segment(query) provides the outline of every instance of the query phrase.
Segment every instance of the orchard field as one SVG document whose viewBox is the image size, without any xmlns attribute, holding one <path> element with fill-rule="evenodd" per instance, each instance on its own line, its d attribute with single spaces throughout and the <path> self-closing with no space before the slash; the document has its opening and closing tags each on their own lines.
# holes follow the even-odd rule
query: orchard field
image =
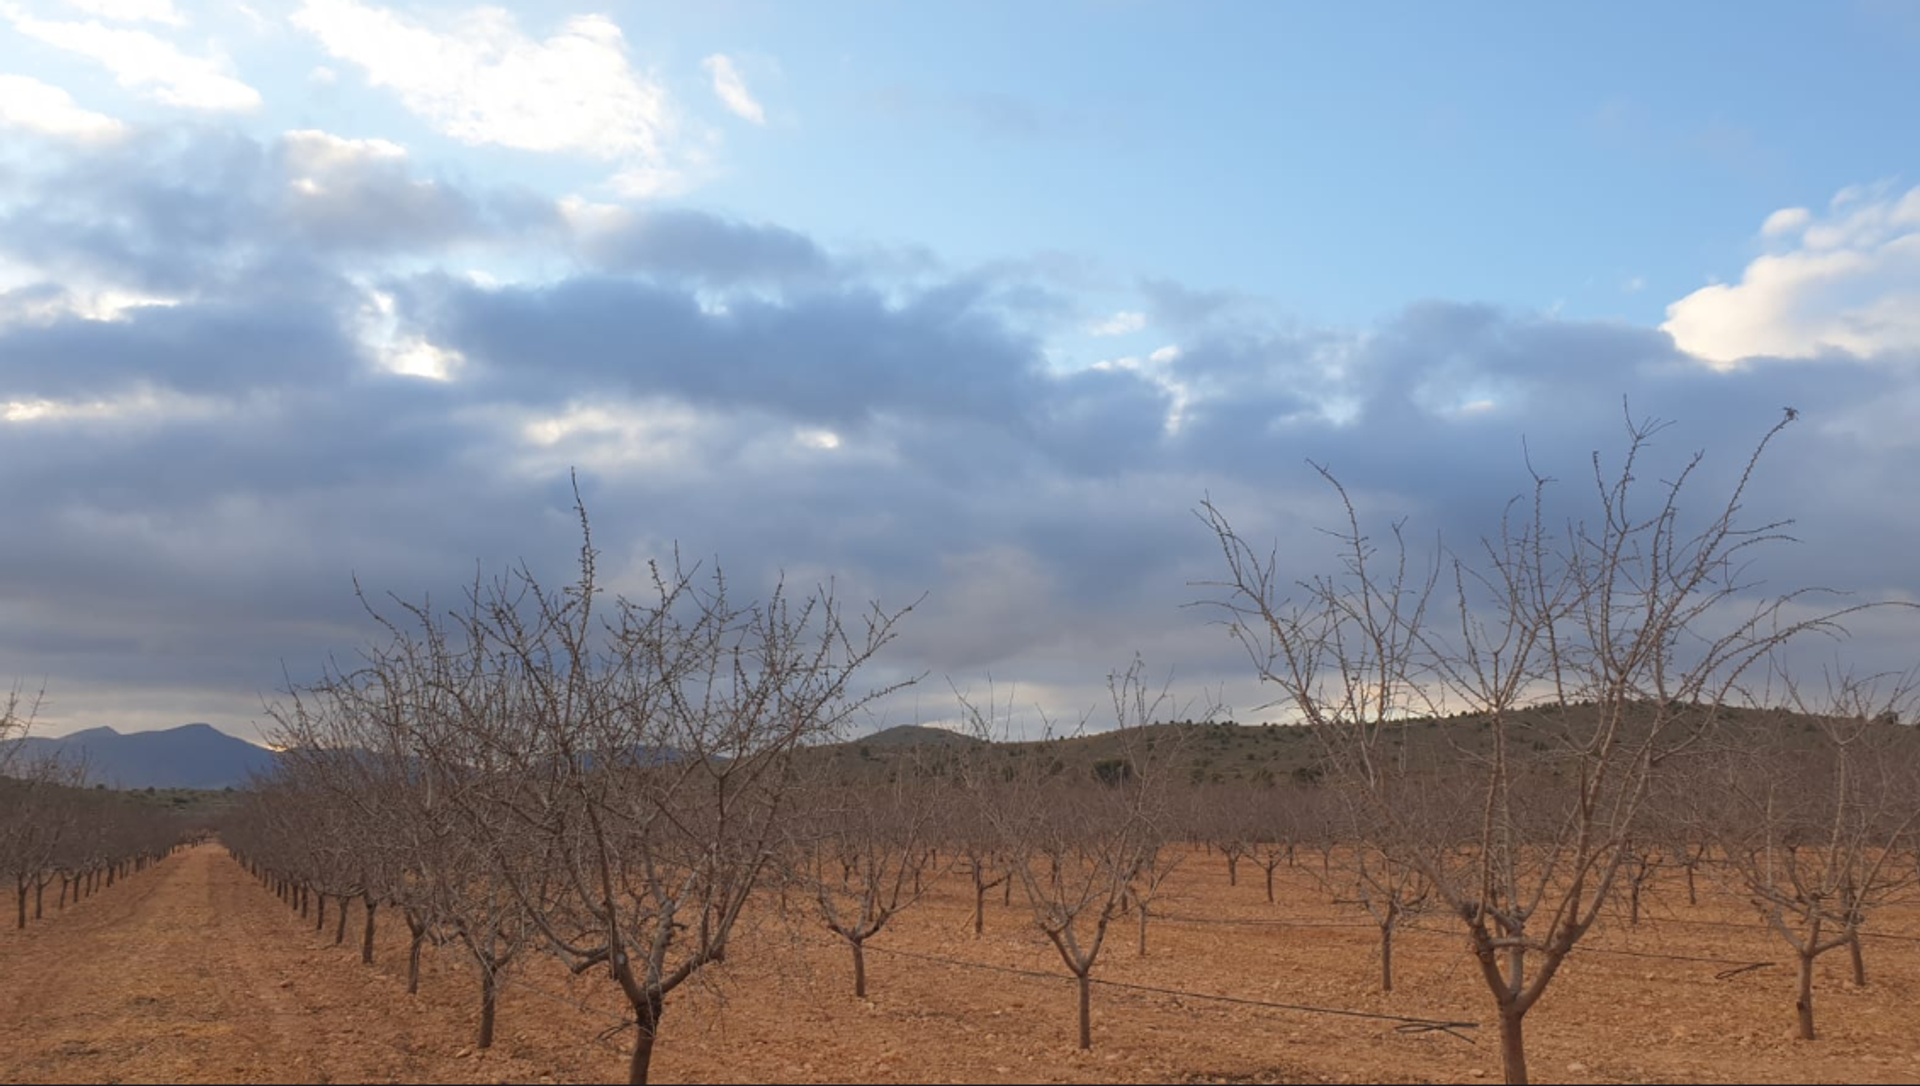
<svg viewBox="0 0 1920 1086">
<path fill-rule="evenodd" d="M 1408 921 L 1395 946 L 1395 991 L 1379 992 L 1378 931 L 1360 909 L 1334 903 L 1310 850 L 1276 869 L 1276 903 L 1267 904 L 1261 870 L 1242 860 L 1236 887 L 1218 850 L 1186 847 L 1148 921 L 1148 954 L 1139 956 L 1134 916 L 1123 917 L 1095 972 L 1098 979 L 1195 993 L 1184 997 L 1096 985 L 1091 1052 L 1076 1049 L 1074 987 L 1021 901 L 989 895 L 982 937 L 973 938 L 971 880 L 951 870 L 869 944 L 869 998 L 854 997 L 848 950 L 795 902 L 783 920 L 775 894 L 757 898 L 732 955 L 671 1006 L 652 1070 L 659 1081 L 1058 1081 L 1437 1082 L 1500 1078 L 1500 1063 L 1483 991 L 1459 924 L 1434 914 Z M 0 1079 L 7 1081 L 311 1081 L 596 1082 L 626 1074 L 625 1002 L 599 978 L 571 978 L 552 958 L 530 958 L 503 987 L 493 1048 L 474 1048 L 474 967 L 450 946 L 425 953 L 419 994 L 406 994 L 407 931 L 397 924 L 377 933 L 374 965 L 359 962 L 360 906 L 349 907 L 349 938 L 335 946 L 335 921 L 317 931 L 212 843 L 185 850 L 25 930 L 0 934 L 0 1021 Z M 1708 869 L 1698 878 L 1699 905 L 1689 905 L 1680 871 L 1654 873 L 1637 926 L 1612 909 L 1578 947 L 1529 1023 L 1530 1060 L 1537 1081 L 1908 1082 L 1920 1077 L 1920 1035 L 1911 1028 L 1920 982 L 1920 943 L 1890 936 L 1920 932 L 1920 908 L 1903 904 L 1877 913 L 1864 944 L 1869 985 L 1855 988 L 1845 952 L 1819 959 L 1820 1040 L 1796 1041 L 1791 955 Z M 1402 1032 L 1390 1021 L 1200 1000 L 1201 995 L 1477 1024 L 1454 1032 Z M 902 953 L 1050 975 L 1036 978 L 925 960 Z"/>
</svg>

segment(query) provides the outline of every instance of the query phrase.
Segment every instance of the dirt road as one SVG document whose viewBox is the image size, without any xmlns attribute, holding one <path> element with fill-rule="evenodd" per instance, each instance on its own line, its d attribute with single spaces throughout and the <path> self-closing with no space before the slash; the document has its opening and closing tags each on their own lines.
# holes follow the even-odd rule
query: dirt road
<svg viewBox="0 0 1920 1086">
<path fill-rule="evenodd" d="M 465 1029 L 461 1023 L 439 1021 L 434 1006 L 396 1008 L 389 982 L 313 959 L 325 938 L 298 939 L 294 919 L 214 845 L 187 850 L 27 930 L 0 937 L 0 1082 L 181 1082 L 472 1081 L 474 1068 L 439 1039 Z M 414 1035 L 424 1026 L 434 1036 L 419 1046 Z"/>
</svg>

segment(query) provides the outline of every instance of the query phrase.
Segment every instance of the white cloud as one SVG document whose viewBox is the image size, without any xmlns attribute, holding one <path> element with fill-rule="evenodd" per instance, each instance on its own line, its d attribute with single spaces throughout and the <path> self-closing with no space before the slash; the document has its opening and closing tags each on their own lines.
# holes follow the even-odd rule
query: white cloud
<svg viewBox="0 0 1920 1086">
<path fill-rule="evenodd" d="M 606 16 L 586 15 L 569 19 L 556 34 L 538 41 L 522 33 L 510 12 L 490 7 L 467 10 L 437 29 L 403 17 L 388 9 L 351 0 L 305 0 L 292 20 L 315 37 L 329 54 L 360 67 L 371 84 L 393 90 L 407 108 L 453 138 L 474 145 L 496 145 L 538 152 L 570 152 L 607 160 L 656 160 L 674 124 L 665 90 L 629 64 L 622 30 Z"/>
<path fill-rule="evenodd" d="M 1643 276 L 1632 276 L 1623 283 L 1621 288 L 1624 293 L 1633 294 L 1638 293 L 1644 289 L 1647 284 Z"/>
<path fill-rule="evenodd" d="M 724 421 L 668 399 L 630 402 L 608 397 L 590 404 L 570 403 L 557 412 L 539 414 L 522 422 L 518 428 L 522 449 L 522 468 L 538 476 L 580 465 L 583 470 L 620 471 L 641 467 L 665 470 L 698 471 L 705 467 L 724 427 Z"/>
<path fill-rule="evenodd" d="M 189 396 L 169 390 L 146 388 L 130 394 L 106 398 L 57 400 L 53 399 L 9 400 L 0 401 L 0 423 L 122 422 L 137 418 L 165 418 L 176 422 L 191 420 L 205 421 L 228 413 L 230 407 L 210 398 Z"/>
<path fill-rule="evenodd" d="M 187 20 L 174 7 L 171 0 L 64 0 L 67 6 L 104 19 L 126 22 L 153 22 L 177 27 L 186 25 Z"/>
<path fill-rule="evenodd" d="M 114 118 L 80 108 L 64 89 L 24 76 L 0 74 L 0 128 L 19 128 L 57 137 L 84 140 L 100 140 L 117 138 L 126 132 L 126 126 Z"/>
<path fill-rule="evenodd" d="M 683 195 L 697 186 L 697 179 L 684 170 L 663 166 L 641 165 L 622 170 L 609 180 L 608 185 L 620 195 L 634 199 L 655 199 Z"/>
<path fill-rule="evenodd" d="M 732 113 L 756 125 L 765 125 L 765 114 L 762 105 L 753 97 L 732 60 L 722 53 L 706 57 L 702 64 L 711 76 L 713 92 Z"/>
<path fill-rule="evenodd" d="M 1133 311 L 1120 311 L 1105 319 L 1089 326 L 1088 331 L 1095 336 L 1116 336 L 1134 333 L 1143 330 L 1147 324 L 1145 313 Z"/>
<path fill-rule="evenodd" d="M 230 67 L 222 57 L 188 56 L 171 43 L 145 31 L 112 28 L 96 21 L 68 22 L 41 20 L 15 5 L 5 4 L 0 9 L 18 32 L 54 47 L 88 57 L 110 70 L 121 86 L 173 106 L 213 111 L 245 111 L 261 106 L 261 97 L 252 87 L 228 74 Z"/>
<path fill-rule="evenodd" d="M 1778 210 L 1769 215 L 1762 226 L 1762 235 L 1769 238 L 1781 237 L 1804 229 L 1811 220 L 1811 212 L 1805 207 L 1793 207 Z"/>
<path fill-rule="evenodd" d="M 1169 407 L 1163 423 L 1165 433 L 1171 436 L 1179 433 L 1188 419 L 1195 397 L 1194 387 L 1174 374 L 1171 366 L 1183 356 L 1182 348 L 1177 344 L 1167 344 L 1151 352 L 1144 360 L 1133 356 L 1097 361 L 1087 368 L 1097 371 L 1122 371 L 1138 374 L 1164 391 L 1169 398 Z"/>
<path fill-rule="evenodd" d="M 1806 358 L 1837 351 L 1866 357 L 1894 350 L 1920 349 L 1920 186 L 1901 195 L 1883 186 L 1842 190 L 1822 217 L 1796 207 L 1773 213 L 1761 230 L 1776 248 L 1750 262 L 1737 284 L 1711 284 L 1669 305 L 1664 327 L 1680 347 L 1723 369 L 1755 356 Z"/>
<path fill-rule="evenodd" d="M 362 344 L 379 367 L 392 374 L 415 377 L 441 382 L 452 381 L 467 360 L 460 352 L 435 345 L 422 336 L 401 328 L 393 295 L 382 290 L 369 290 L 359 312 L 359 333 Z M 322 133 L 296 133 L 291 135 L 326 135 Z M 380 141 L 341 141 L 342 144 Z"/>
<path fill-rule="evenodd" d="M 282 140 L 290 170 L 305 175 L 327 173 L 373 161 L 396 161 L 406 158 L 407 152 L 401 145 L 384 139 L 355 139 L 340 137 L 323 130 L 291 130 L 283 135 Z"/>
<path fill-rule="evenodd" d="M 329 67 L 322 65 L 313 68 L 310 72 L 308 78 L 310 82 L 318 86 L 331 86 L 337 84 L 339 77 L 337 71 Z"/>
</svg>

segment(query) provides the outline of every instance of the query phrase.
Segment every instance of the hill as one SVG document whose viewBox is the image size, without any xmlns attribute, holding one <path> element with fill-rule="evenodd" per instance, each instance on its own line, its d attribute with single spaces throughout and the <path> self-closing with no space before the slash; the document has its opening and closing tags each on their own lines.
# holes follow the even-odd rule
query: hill
<svg viewBox="0 0 1920 1086">
<path fill-rule="evenodd" d="M 276 755 L 270 750 L 227 734 L 202 722 L 169 729 L 124 734 L 103 726 L 56 737 L 32 736 L 18 741 L 23 756 L 30 759 L 54 757 L 86 764 L 88 782 L 121 789 L 171 789 L 214 790 L 245 785 L 252 774 L 271 771 Z"/>
<path fill-rule="evenodd" d="M 1014 765 L 1019 759 L 1042 758 L 1049 775 L 1083 780 L 1130 757 L 1124 738 L 1114 731 L 1093 731 L 1035 741 L 990 742 L 942 729 L 899 727 L 859 739 L 811 748 L 801 758 L 831 780 L 855 784 L 890 778 L 903 771 L 942 776 L 964 757 Z M 1230 785 L 1266 787 L 1316 783 L 1324 776 L 1326 747 L 1310 727 L 1295 725 L 1173 722 L 1149 725 L 1131 737 L 1142 755 L 1154 757 L 1174 781 L 1195 786 Z M 1445 775 L 1486 756 L 1491 748 L 1490 724 L 1482 717 L 1464 713 L 1450 716 L 1413 718 L 1388 726 L 1381 738 L 1386 752 L 1409 767 Z M 1720 710 L 1711 738 L 1701 747 L 1812 749 L 1815 730 L 1812 718 L 1790 711 L 1727 707 Z M 1539 707 L 1516 712 L 1511 737 L 1520 754 L 1552 757 L 1592 724 L 1591 706 L 1574 705 L 1563 709 Z M 1621 724 L 1629 731 L 1646 726 L 1650 714 L 1643 710 L 1629 712 Z"/>
</svg>

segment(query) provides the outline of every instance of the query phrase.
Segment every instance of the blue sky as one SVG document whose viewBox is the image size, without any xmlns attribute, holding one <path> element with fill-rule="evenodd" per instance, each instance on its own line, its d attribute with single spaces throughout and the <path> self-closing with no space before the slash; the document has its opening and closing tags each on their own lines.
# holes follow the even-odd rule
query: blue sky
<svg viewBox="0 0 1920 1086">
<path fill-rule="evenodd" d="M 24 681 L 50 687 L 49 726 L 160 725 L 200 717 L 245 734 L 279 677 L 360 640 L 348 576 L 410 594 L 446 583 L 472 564 L 567 553 L 562 481 L 577 466 L 629 564 L 678 542 L 757 569 L 830 574 L 875 595 L 930 595 L 928 629 L 908 639 L 899 670 L 1016 679 L 1068 706 L 1135 648 L 1216 690 L 1236 684 L 1232 652 L 1179 606 L 1208 558 L 1187 514 L 1203 493 L 1236 498 L 1277 534 L 1320 507 L 1303 459 L 1344 461 L 1381 502 L 1468 536 L 1516 485 L 1519 442 L 1573 466 L 1617 440 L 1620 398 L 1677 422 L 1683 447 L 1740 447 L 1793 403 L 1809 418 L 1768 499 L 1819 524 L 1789 573 L 1824 578 L 1842 553 L 1850 588 L 1904 599 L 1920 587 L 1899 556 L 1920 518 L 1897 496 L 1920 456 L 1906 432 L 1920 384 L 1920 9 L 1898 3 L 1693 5 L 757 4 L 477 7 L 336 0 L 0 0 L 0 489 L 23 533 L 0 581 L 0 640 Z"/>
</svg>

